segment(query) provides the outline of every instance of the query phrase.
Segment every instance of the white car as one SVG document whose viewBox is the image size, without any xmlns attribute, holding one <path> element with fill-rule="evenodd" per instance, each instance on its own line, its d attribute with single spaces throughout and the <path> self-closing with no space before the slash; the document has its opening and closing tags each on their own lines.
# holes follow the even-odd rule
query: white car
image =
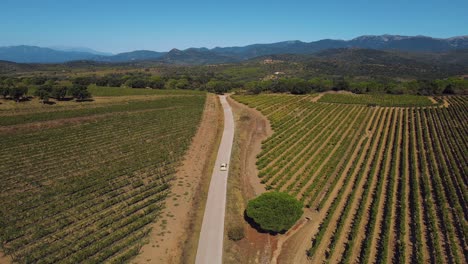
<svg viewBox="0 0 468 264">
<path fill-rule="evenodd" d="M 226 163 L 222 163 L 220 167 L 221 172 L 222 171 L 226 171 L 227 169 L 227 164 Z"/>
</svg>

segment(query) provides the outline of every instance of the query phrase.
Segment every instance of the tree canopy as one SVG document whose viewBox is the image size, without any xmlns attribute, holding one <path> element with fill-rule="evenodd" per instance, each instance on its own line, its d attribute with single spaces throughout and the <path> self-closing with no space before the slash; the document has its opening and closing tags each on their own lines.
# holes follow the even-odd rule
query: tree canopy
<svg viewBox="0 0 468 264">
<path fill-rule="evenodd" d="M 293 226 L 303 213 L 303 204 L 287 193 L 277 192 L 267 192 L 249 201 L 246 211 L 247 216 L 250 218 L 264 230 L 277 233 L 286 231 Z"/>
</svg>

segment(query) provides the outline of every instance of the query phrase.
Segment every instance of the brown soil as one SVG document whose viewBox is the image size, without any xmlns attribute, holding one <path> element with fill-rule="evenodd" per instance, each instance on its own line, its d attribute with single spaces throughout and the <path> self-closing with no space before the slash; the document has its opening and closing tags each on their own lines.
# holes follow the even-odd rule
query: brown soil
<svg viewBox="0 0 468 264">
<path fill-rule="evenodd" d="M 261 142 L 273 133 L 268 120 L 258 111 L 239 103 L 228 97 L 228 101 L 232 108 L 235 116 L 236 126 L 236 133 L 234 141 L 234 152 L 238 153 L 236 162 L 239 164 L 234 171 L 230 170 L 230 177 L 238 177 L 239 186 L 232 185 L 232 181 L 229 182 L 229 192 L 238 187 L 238 195 L 243 196 L 237 199 L 228 199 L 228 203 L 241 203 L 234 206 L 239 207 L 236 211 L 226 210 L 227 228 L 235 220 L 242 223 L 245 232 L 245 236 L 242 240 L 235 242 L 225 238 L 224 247 L 223 263 L 270 263 L 271 256 L 276 247 L 277 236 L 273 236 L 265 233 L 260 233 L 249 225 L 243 218 L 242 214 L 245 209 L 246 201 L 266 191 L 264 185 L 260 183 L 258 176 L 258 171 L 256 165 L 256 156 L 261 150 Z"/>
<path fill-rule="evenodd" d="M 186 240 L 197 240 L 198 233 L 195 229 L 197 224 L 193 222 L 198 218 L 194 214 L 203 213 L 204 203 L 200 202 L 203 198 L 204 189 L 203 185 L 209 184 L 211 173 L 212 154 L 216 152 L 219 137 L 222 133 L 222 113 L 220 104 L 216 96 L 210 94 L 207 98 L 203 119 L 181 166 L 178 170 L 171 188 L 171 193 L 166 202 L 166 208 L 163 210 L 162 217 L 153 224 L 153 228 L 149 238 L 149 243 L 143 246 L 139 254 L 131 263 L 182 263 L 191 262 L 184 259 L 184 256 L 190 256 L 195 255 L 195 252 L 191 253 L 183 252 L 186 250 L 193 250 L 193 248 L 187 248 Z"/>
<path fill-rule="evenodd" d="M 241 112 L 249 118 L 248 122 L 244 126 L 236 128 L 246 132 L 245 142 L 241 142 L 242 146 L 241 161 L 242 178 L 244 182 L 245 191 L 247 198 L 253 197 L 265 192 L 265 186 L 260 181 L 258 177 L 258 170 L 256 164 L 256 157 L 261 150 L 261 145 L 262 141 L 270 136 L 273 132 L 268 119 L 261 114 L 258 110 L 250 108 L 228 97 L 228 101 L 233 109 L 234 113 L 240 116 Z"/>
<path fill-rule="evenodd" d="M 10 256 L 4 255 L 4 254 L 1 250 L 0 253 L 0 264 L 8 264 L 13 263 L 13 262 Z"/>
</svg>

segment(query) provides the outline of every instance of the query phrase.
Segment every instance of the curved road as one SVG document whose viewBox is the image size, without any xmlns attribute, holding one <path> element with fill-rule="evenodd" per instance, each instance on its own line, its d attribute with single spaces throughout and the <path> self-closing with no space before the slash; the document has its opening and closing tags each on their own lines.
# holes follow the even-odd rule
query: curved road
<svg viewBox="0 0 468 264">
<path fill-rule="evenodd" d="M 226 95 L 219 96 L 224 112 L 224 130 L 218 152 L 217 157 L 210 184 L 204 215 L 202 226 L 200 234 L 196 258 L 196 264 L 221 264 L 222 262 L 225 210 L 228 172 L 234 135 L 234 121 L 231 108 L 226 99 Z M 223 162 L 228 164 L 227 171 L 220 171 L 220 166 Z"/>
</svg>

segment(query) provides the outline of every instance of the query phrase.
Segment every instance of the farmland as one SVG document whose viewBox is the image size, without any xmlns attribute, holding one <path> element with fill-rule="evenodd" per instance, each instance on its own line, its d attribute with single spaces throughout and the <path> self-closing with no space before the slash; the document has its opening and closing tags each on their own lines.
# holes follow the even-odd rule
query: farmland
<svg viewBox="0 0 468 264">
<path fill-rule="evenodd" d="M 262 94 L 258 95 L 234 95 L 234 99 L 258 110 L 268 118 L 274 131 L 273 135 L 263 142 L 261 151 L 257 158 L 258 176 L 267 189 L 288 192 L 302 201 L 317 218 L 309 220 L 318 228 L 311 229 L 307 243 L 302 250 L 295 248 L 296 254 L 303 254 L 312 263 L 467 263 L 468 249 L 467 199 L 468 171 L 468 144 L 466 140 L 468 133 L 468 96 L 435 97 L 432 103 L 427 97 L 413 96 L 326 94 L 317 99 L 318 94 L 304 95 L 284 95 Z M 293 260 L 290 255 L 283 259 Z"/>
<path fill-rule="evenodd" d="M 93 102 L 59 102 L 55 105 L 43 105 L 36 102 L 26 102 L 19 105 L 5 101 L 0 107 L 0 153 L 2 161 L 0 165 L 0 244 L 4 252 L 20 263 L 121 263 L 138 254 L 144 240 L 150 231 L 152 222 L 159 218 L 169 192 L 175 172 L 196 131 L 202 116 L 207 93 L 191 91 L 167 91 L 105 88 L 93 87 L 92 92 L 97 96 Z"/>
</svg>

